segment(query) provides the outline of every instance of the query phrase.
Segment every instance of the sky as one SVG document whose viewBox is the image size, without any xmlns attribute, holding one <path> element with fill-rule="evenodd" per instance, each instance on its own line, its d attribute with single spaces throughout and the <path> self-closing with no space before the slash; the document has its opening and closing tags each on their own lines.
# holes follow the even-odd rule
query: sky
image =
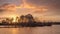
<svg viewBox="0 0 60 34">
<path fill-rule="evenodd" d="M 0 0 L 0 17 L 7 17 L 5 16 L 10 17 L 18 16 L 22 15 L 31 14 L 35 17 L 39 17 L 41 20 L 41 16 L 43 20 L 47 20 L 60 21 L 60 0 Z"/>
</svg>

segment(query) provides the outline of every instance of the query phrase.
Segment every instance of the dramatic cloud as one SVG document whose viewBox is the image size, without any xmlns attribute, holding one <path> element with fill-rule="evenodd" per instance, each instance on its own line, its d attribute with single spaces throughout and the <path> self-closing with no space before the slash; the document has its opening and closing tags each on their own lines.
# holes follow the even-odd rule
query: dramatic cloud
<svg viewBox="0 0 60 34">
<path fill-rule="evenodd" d="M 51 14 L 52 12 L 53 14 L 51 15 L 60 15 L 60 0 L 26 0 L 29 4 L 37 7 L 45 6 L 48 10 L 47 12 Z M 42 13 L 40 11 L 36 11 L 33 13 Z"/>
<path fill-rule="evenodd" d="M 18 15 L 18 16 L 22 14 L 26 15 L 25 14 L 29 14 L 29 13 L 35 16 L 38 16 L 38 17 L 43 16 L 44 17 L 44 16 L 47 16 L 47 18 L 52 16 L 52 17 L 56 17 L 56 19 L 58 19 L 58 17 L 60 17 L 59 15 L 60 15 L 60 0 L 0 0 L 0 16 L 4 15 L 3 16 L 5 15 L 5 16 Z M 51 19 L 49 18 L 49 19 Z M 56 16 L 57 16 L 57 17 Z"/>
<path fill-rule="evenodd" d="M 25 10 L 26 10 L 30 8 L 31 10 L 31 7 L 34 7 L 33 11 L 35 11 L 32 13 L 43 13 L 41 12 L 49 10 L 48 11 L 49 13 L 49 11 L 53 13 L 54 12 L 55 13 L 59 13 L 60 11 L 60 0 L 22 0 L 24 1 L 20 0 L 9 0 L 3 1 L 5 0 L 0 0 L 0 3 L 3 8 L 4 9 L 0 9 L 1 12 L 5 10 L 9 11 L 13 11 L 17 9 L 15 8 L 23 8 Z M 17 4 L 20 5 L 22 5 L 18 7 Z M 23 3 L 25 3 L 25 5 L 23 6 Z M 26 6 L 25 7 L 25 9 L 22 7 Z M 44 13 L 45 13 L 46 12 L 44 12 Z"/>
<path fill-rule="evenodd" d="M 53 8 L 51 7 L 58 8 L 60 9 L 60 0 L 27 0 L 27 2 L 33 5 L 40 6 L 48 6 L 50 9 L 50 7 Z"/>
</svg>

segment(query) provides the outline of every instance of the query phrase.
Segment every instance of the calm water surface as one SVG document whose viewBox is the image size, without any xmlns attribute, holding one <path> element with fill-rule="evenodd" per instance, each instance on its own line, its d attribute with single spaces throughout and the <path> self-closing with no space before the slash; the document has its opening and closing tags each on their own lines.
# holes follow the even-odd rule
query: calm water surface
<svg viewBox="0 0 60 34">
<path fill-rule="evenodd" d="M 27 27 L 15 28 L 0 28 L 0 34 L 60 34 L 60 25 L 54 25 L 50 27 L 44 26 L 46 27 Z"/>
</svg>

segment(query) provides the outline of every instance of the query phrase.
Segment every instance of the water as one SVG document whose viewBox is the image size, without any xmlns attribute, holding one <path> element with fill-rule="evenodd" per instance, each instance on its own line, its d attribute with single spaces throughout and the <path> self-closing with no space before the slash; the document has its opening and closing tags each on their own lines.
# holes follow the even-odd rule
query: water
<svg viewBox="0 0 60 34">
<path fill-rule="evenodd" d="M 60 34 L 60 25 L 54 25 L 50 27 L 44 26 L 46 27 L 26 27 L 14 28 L 0 28 L 0 34 Z"/>
</svg>

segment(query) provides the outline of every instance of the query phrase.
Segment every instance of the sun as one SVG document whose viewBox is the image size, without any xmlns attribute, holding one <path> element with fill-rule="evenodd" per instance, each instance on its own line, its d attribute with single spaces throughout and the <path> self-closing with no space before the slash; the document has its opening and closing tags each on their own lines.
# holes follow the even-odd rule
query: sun
<svg viewBox="0 0 60 34">
<path fill-rule="evenodd" d="M 16 20 L 17 15 L 12 15 L 9 17 L 13 18 L 13 22 L 12 20 L 13 23 L 17 21 Z"/>
<path fill-rule="evenodd" d="M 13 22 L 16 22 L 16 16 L 13 16 L 15 17 L 11 17 L 13 18 Z"/>
</svg>

